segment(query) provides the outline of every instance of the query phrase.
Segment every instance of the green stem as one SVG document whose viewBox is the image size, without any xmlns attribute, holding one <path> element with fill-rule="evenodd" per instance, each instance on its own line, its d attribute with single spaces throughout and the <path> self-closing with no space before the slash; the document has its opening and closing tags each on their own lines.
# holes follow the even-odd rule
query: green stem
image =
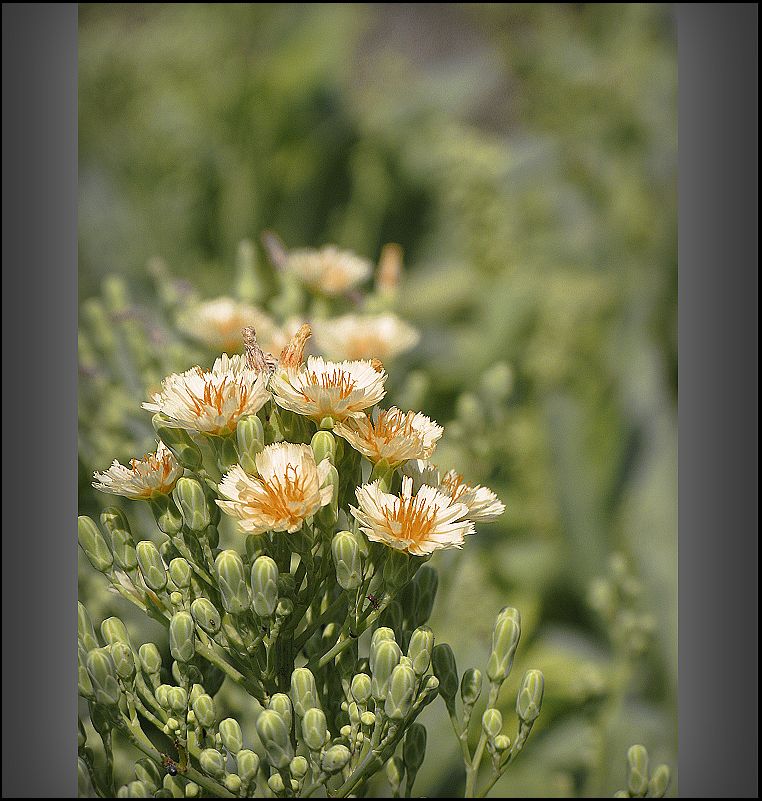
<svg viewBox="0 0 762 801">
<path fill-rule="evenodd" d="M 466 777 L 465 798 L 476 798 L 476 786 L 478 778 L 478 774 L 487 740 L 487 734 L 483 729 L 481 735 L 473 756 L 471 763 L 466 770 Z M 496 683 L 491 684 L 487 708 L 491 708 L 495 706 L 500 689 L 500 685 Z"/>
</svg>

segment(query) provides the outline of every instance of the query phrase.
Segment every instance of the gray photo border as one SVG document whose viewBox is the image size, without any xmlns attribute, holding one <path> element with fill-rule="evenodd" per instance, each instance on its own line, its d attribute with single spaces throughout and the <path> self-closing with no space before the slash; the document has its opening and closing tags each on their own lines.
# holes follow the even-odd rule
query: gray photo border
<svg viewBox="0 0 762 801">
<path fill-rule="evenodd" d="M 680 566 L 680 793 L 686 797 L 757 797 L 757 625 L 758 333 L 757 210 L 757 8 L 755 4 L 675 4 L 679 60 L 679 128 Z M 77 55 L 77 4 L 3 4 L 3 350 L 8 410 L 4 415 L 3 662 L 3 797 L 74 797 L 76 793 L 76 537 L 76 363 Z"/>
</svg>

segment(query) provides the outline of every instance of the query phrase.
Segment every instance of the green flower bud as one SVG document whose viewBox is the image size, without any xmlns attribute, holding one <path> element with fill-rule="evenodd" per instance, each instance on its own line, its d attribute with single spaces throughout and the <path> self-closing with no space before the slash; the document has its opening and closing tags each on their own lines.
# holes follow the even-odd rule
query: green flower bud
<svg viewBox="0 0 762 801">
<path fill-rule="evenodd" d="M 185 797 L 188 798 L 195 798 L 199 796 L 201 788 L 197 783 L 193 782 L 187 782 L 184 789 Z M 226 777 L 226 782 L 229 777 Z"/>
<path fill-rule="evenodd" d="M 180 463 L 189 470 L 196 471 L 201 467 L 203 459 L 200 449 L 184 429 L 168 425 L 168 418 L 159 413 L 153 416 L 152 421 L 153 428 L 162 441 Z"/>
<path fill-rule="evenodd" d="M 163 780 L 163 788 L 156 793 L 155 796 L 160 795 L 160 797 L 173 798 L 184 798 L 184 780 L 180 781 L 179 777 L 166 774 Z"/>
<path fill-rule="evenodd" d="M 340 735 L 343 737 L 348 739 L 350 737 L 352 728 L 351 729 L 351 725 L 346 725 L 340 728 Z"/>
<path fill-rule="evenodd" d="M 319 430 L 313 437 L 311 441 L 311 446 L 313 451 L 316 464 L 320 464 L 326 457 L 330 461 L 332 465 L 336 465 L 336 458 L 337 444 L 334 436 L 329 430 Z"/>
<path fill-rule="evenodd" d="M 170 708 L 176 713 L 186 712 L 188 701 L 188 696 L 186 690 L 181 687 L 172 687 L 169 691 L 167 696 Z"/>
<path fill-rule="evenodd" d="M 195 622 L 208 634 L 214 635 L 220 630 L 221 622 L 221 618 L 219 612 L 209 600 L 205 598 L 197 598 L 191 604 L 190 611 Z"/>
<path fill-rule="evenodd" d="M 237 772 L 244 785 L 250 785 L 256 778 L 260 762 L 259 756 L 254 752 L 247 749 L 239 750 L 235 756 L 237 769 Z"/>
<path fill-rule="evenodd" d="M 470 668 L 465 671 L 462 677 L 461 686 L 461 698 L 465 706 L 473 706 L 479 698 L 482 690 L 482 674 L 480 670 L 474 668 Z"/>
<path fill-rule="evenodd" d="M 171 560 L 169 564 L 169 576 L 177 587 L 181 589 L 189 587 L 190 585 L 193 572 L 189 562 L 184 557 L 178 557 Z"/>
<path fill-rule="evenodd" d="M 250 593 L 245 577 L 243 560 L 235 550 L 225 550 L 218 555 L 215 561 L 215 569 L 224 608 L 232 614 L 241 614 L 249 608 L 250 602 Z"/>
<path fill-rule="evenodd" d="M 510 672 L 521 632 L 519 611 L 511 607 L 504 607 L 498 614 L 493 631 L 492 648 L 487 668 L 487 674 L 490 681 L 499 683 L 504 681 Z"/>
<path fill-rule="evenodd" d="M 180 724 L 179 720 L 175 717 L 169 717 L 164 727 L 164 732 L 169 735 L 174 735 L 179 733 L 180 729 Z"/>
<path fill-rule="evenodd" d="M 416 675 L 420 677 L 426 674 L 430 666 L 434 642 L 434 635 L 431 629 L 427 626 L 421 626 L 414 631 L 411 635 L 407 654 L 410 659 Z"/>
<path fill-rule="evenodd" d="M 418 723 L 412 723 L 405 735 L 403 747 L 403 761 L 409 775 L 414 777 L 422 765 L 425 755 L 427 739 L 427 733 L 425 727 Z"/>
<path fill-rule="evenodd" d="M 77 762 L 78 798 L 95 797 L 96 794 L 91 781 L 90 773 L 84 760 L 78 757 Z"/>
<path fill-rule="evenodd" d="M 396 796 L 403 781 L 405 768 L 402 758 L 398 756 L 394 756 L 387 761 L 385 769 L 387 780 L 391 787 L 393 794 Z"/>
<path fill-rule="evenodd" d="M 368 711 L 366 711 L 361 714 L 360 719 L 361 724 L 366 727 L 371 727 L 375 724 L 376 718 L 375 713 Z"/>
<path fill-rule="evenodd" d="M 170 709 L 169 700 L 169 691 L 172 689 L 170 685 L 164 684 L 160 684 L 155 690 L 154 694 L 157 701 L 162 708 L 166 710 Z"/>
<path fill-rule="evenodd" d="M 183 595 L 178 591 L 172 591 L 169 597 L 172 605 L 177 611 L 183 607 Z"/>
<path fill-rule="evenodd" d="M 204 693 L 195 698 L 192 702 L 192 709 L 198 723 L 202 728 L 209 729 L 214 727 L 217 719 L 215 705 L 213 699 L 209 695 Z"/>
<path fill-rule="evenodd" d="M 320 707 L 319 698 L 317 693 L 315 680 L 313 675 L 309 669 L 305 668 L 298 668 L 293 671 L 291 679 L 291 699 L 294 710 L 299 718 L 303 718 L 309 709 Z"/>
<path fill-rule="evenodd" d="M 185 611 L 180 611 L 173 616 L 170 622 L 169 639 L 170 651 L 174 659 L 178 662 L 189 662 L 195 654 L 195 625 L 191 614 Z"/>
<path fill-rule="evenodd" d="M 280 598 L 276 607 L 275 613 L 276 619 L 282 619 L 287 617 L 292 614 L 294 607 L 293 601 L 288 598 Z"/>
<path fill-rule="evenodd" d="M 374 662 L 371 685 L 372 694 L 375 700 L 379 702 L 385 699 L 389 689 L 389 684 L 393 670 L 400 663 L 401 651 L 396 642 L 389 640 L 381 640 L 372 653 L 374 657 Z"/>
<path fill-rule="evenodd" d="M 320 708 L 315 707 L 307 709 L 303 717 L 301 726 L 303 739 L 306 745 L 313 751 L 319 751 L 325 744 L 329 735 L 325 715 Z"/>
<path fill-rule="evenodd" d="M 649 782 L 648 795 L 654 798 L 661 798 L 665 795 L 670 783 L 670 770 L 667 765 L 661 764 L 654 771 Z"/>
<path fill-rule="evenodd" d="M 86 652 L 98 647 L 99 643 L 96 637 L 93 625 L 86 609 L 82 603 L 78 601 L 78 638 Z"/>
<path fill-rule="evenodd" d="M 253 475 L 257 474 L 255 456 L 264 449 L 265 441 L 264 429 L 261 421 L 257 415 L 248 415 L 241 418 L 238 422 L 236 430 L 236 441 L 240 464 L 244 471 Z"/>
<path fill-rule="evenodd" d="M 285 784 L 282 777 L 278 773 L 271 775 L 268 779 L 268 786 L 273 793 L 277 795 L 281 794 L 285 792 Z"/>
<path fill-rule="evenodd" d="M 196 699 L 205 694 L 205 690 L 202 684 L 198 683 L 194 683 L 191 687 L 189 695 L 189 702 L 192 706 Z"/>
<path fill-rule="evenodd" d="M 628 789 L 631 797 L 645 797 L 649 785 L 648 754 L 646 748 L 641 745 L 634 745 L 629 748 L 627 753 L 628 769 Z"/>
<path fill-rule="evenodd" d="M 132 679 L 135 674 L 135 664 L 131 648 L 123 642 L 115 642 L 110 647 L 111 656 L 118 676 L 125 681 Z"/>
<path fill-rule="evenodd" d="M 408 583 L 411 571 L 411 560 L 415 558 L 401 551 L 393 549 L 390 549 L 384 564 L 383 573 L 383 580 L 386 588 L 390 594 L 394 594 Z"/>
<path fill-rule="evenodd" d="M 85 554 L 93 567 L 100 572 L 106 572 L 110 570 L 113 564 L 113 557 L 100 530 L 92 519 L 86 516 L 79 516 L 78 521 L 78 541 Z"/>
<path fill-rule="evenodd" d="M 360 549 L 357 540 L 350 531 L 340 531 L 332 539 L 332 553 L 336 571 L 337 582 L 344 590 L 353 590 L 361 585 L 363 578 L 363 567 Z"/>
<path fill-rule="evenodd" d="M 286 768 L 294 756 L 289 733 L 284 721 L 278 713 L 273 710 L 265 709 L 259 715 L 256 722 L 256 730 L 266 751 L 268 760 L 271 766 L 279 770 Z"/>
<path fill-rule="evenodd" d="M 303 779 L 306 775 L 309 769 L 309 764 L 307 759 L 303 756 L 296 756 L 291 762 L 289 768 L 290 773 L 293 778 L 299 780 Z"/>
<path fill-rule="evenodd" d="M 506 735 L 500 734 L 495 737 L 493 744 L 495 749 L 498 753 L 502 753 L 510 748 L 511 744 L 510 738 Z"/>
<path fill-rule="evenodd" d="M 121 691 L 116 678 L 115 667 L 108 648 L 97 648 L 92 650 L 87 654 L 86 663 L 87 672 L 91 680 L 96 701 L 107 706 L 114 706 L 118 703 L 121 696 Z"/>
<path fill-rule="evenodd" d="M 517 715 L 525 724 L 530 725 L 534 722 L 539 715 L 541 709 L 544 690 L 544 677 L 541 671 L 537 670 L 528 670 L 524 675 L 517 699 L 516 708 Z"/>
<path fill-rule="evenodd" d="M 406 717 L 412 705 L 415 694 L 417 680 L 414 670 L 406 665 L 398 664 L 393 670 L 390 679 L 384 709 L 386 716 L 392 720 L 401 720 Z"/>
<path fill-rule="evenodd" d="M 502 729 L 503 723 L 502 715 L 499 710 L 493 708 L 489 708 L 483 713 L 482 720 L 482 728 L 483 730 L 490 740 L 492 740 L 499 735 Z"/>
<path fill-rule="evenodd" d="M 135 765 L 135 771 L 137 779 L 142 782 L 151 793 L 155 792 L 162 784 L 162 775 L 156 763 L 152 760 L 144 757 L 138 760 Z"/>
<path fill-rule="evenodd" d="M 243 745 L 243 736 L 240 726 L 236 720 L 232 718 L 226 718 L 219 723 L 219 732 L 223 745 L 228 752 L 235 754 L 240 751 Z"/>
<path fill-rule="evenodd" d="M 225 775 L 225 759 L 221 753 L 215 749 L 209 748 L 202 750 L 199 756 L 199 763 L 202 770 L 208 775 L 216 779 L 222 779 Z"/>
<path fill-rule="evenodd" d="M 352 696 L 359 705 L 365 705 L 371 695 L 371 677 L 364 673 L 358 673 L 351 681 L 350 690 Z"/>
<path fill-rule="evenodd" d="M 222 616 L 222 629 L 226 637 L 229 644 L 235 649 L 242 651 L 246 651 L 246 646 L 237 628 L 235 618 L 226 612 Z"/>
<path fill-rule="evenodd" d="M 261 535 L 249 534 L 246 538 L 245 544 L 247 560 L 252 563 L 261 555 L 265 554 L 268 543 L 267 539 Z"/>
<path fill-rule="evenodd" d="M 347 747 L 343 745 L 334 745 L 324 752 L 321 762 L 321 767 L 323 771 L 329 774 L 335 773 L 343 769 L 348 763 L 351 757 L 351 753 Z"/>
<path fill-rule="evenodd" d="M 86 733 L 82 721 L 78 717 L 77 743 L 78 750 L 83 748 L 86 743 Z"/>
<path fill-rule="evenodd" d="M 171 496 L 155 494 L 150 499 L 149 504 L 153 513 L 158 526 L 161 531 L 169 536 L 177 534 L 182 530 L 183 518 L 174 501 Z"/>
<path fill-rule="evenodd" d="M 196 532 L 202 532 L 211 522 L 206 495 L 200 482 L 194 478 L 182 477 L 178 481 L 172 494 L 176 504 L 180 510 L 184 523 L 189 530 Z"/>
<path fill-rule="evenodd" d="M 128 521 L 122 510 L 117 507 L 109 507 L 104 509 L 100 516 L 101 525 L 108 531 L 110 535 L 114 559 L 119 567 L 125 570 L 133 570 L 137 564 L 134 543 Z"/>
<path fill-rule="evenodd" d="M 136 780 L 128 783 L 128 798 L 147 798 L 152 796 L 148 789 L 142 781 Z"/>
<path fill-rule="evenodd" d="M 283 719 L 290 732 L 293 718 L 292 705 L 289 696 L 283 693 L 276 693 L 271 696 L 268 706 L 268 708 L 277 712 Z"/>
<path fill-rule="evenodd" d="M 251 571 L 252 605 L 254 611 L 257 616 L 263 619 L 271 617 L 275 611 L 278 603 L 278 582 L 279 572 L 276 562 L 268 556 L 262 555 L 254 561 Z"/>
<path fill-rule="evenodd" d="M 435 600 L 438 587 L 438 575 L 436 570 L 429 565 L 423 565 L 419 569 L 415 577 L 415 584 L 418 590 L 416 600 L 414 619 L 418 626 L 426 623 L 430 618 Z"/>
<path fill-rule="evenodd" d="M 137 546 L 137 555 L 140 571 L 147 586 L 156 592 L 163 590 L 166 586 L 167 582 L 167 577 L 166 572 L 162 558 L 153 542 L 149 541 L 140 541 Z"/>
<path fill-rule="evenodd" d="M 370 644 L 369 665 L 371 672 L 373 672 L 375 663 L 375 652 L 381 641 L 387 641 L 396 642 L 394 630 L 389 627 L 382 626 L 376 629 L 373 633 Z"/>
<path fill-rule="evenodd" d="M 340 476 L 335 466 L 331 465 L 327 475 L 322 484 L 321 489 L 331 485 L 333 492 L 330 502 L 319 510 L 316 515 L 316 519 L 322 526 L 332 526 L 338 521 L 338 497 L 340 482 Z"/>
<path fill-rule="evenodd" d="M 451 715 L 455 713 L 455 698 L 458 691 L 459 683 L 455 657 L 451 647 L 445 643 L 435 645 L 432 654 L 432 669 L 439 682 L 439 691 Z"/>
<path fill-rule="evenodd" d="M 104 620 L 101 624 L 101 635 L 104 641 L 110 645 L 120 642 L 131 645 L 129 635 L 123 622 L 117 617 L 111 617 Z"/>
<path fill-rule="evenodd" d="M 239 776 L 234 774 L 228 774 L 224 779 L 223 783 L 226 788 L 233 794 L 238 795 L 242 785 L 242 782 Z"/>
</svg>

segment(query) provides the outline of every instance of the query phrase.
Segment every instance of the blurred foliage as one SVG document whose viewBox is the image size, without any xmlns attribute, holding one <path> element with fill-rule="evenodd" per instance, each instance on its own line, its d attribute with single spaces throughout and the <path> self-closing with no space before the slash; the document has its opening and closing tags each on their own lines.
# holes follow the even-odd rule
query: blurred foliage
<svg viewBox="0 0 762 801">
<path fill-rule="evenodd" d="M 91 514 L 105 503 L 88 487 L 92 471 L 151 447 L 150 419 L 134 403 L 165 374 L 213 356 L 175 330 L 174 314 L 189 298 L 234 295 L 240 288 L 239 242 L 274 229 L 290 247 L 332 242 L 374 259 L 385 242 L 398 242 L 405 252 L 405 277 L 395 310 L 421 330 L 422 343 L 389 370 L 401 396 L 447 427 L 436 459 L 493 488 L 508 506 L 506 516 L 468 544 L 455 569 L 450 553 L 439 560 L 442 596 L 432 625 L 453 645 L 461 663 L 486 640 L 493 615 L 506 602 L 523 609 L 528 660 L 546 673 L 546 709 L 533 748 L 495 788 L 494 796 L 610 795 L 627 781 L 621 756 L 632 742 L 643 742 L 657 761 L 676 763 L 676 296 L 676 67 L 674 31 L 668 8 L 659 4 L 155 4 L 81 4 L 79 73 L 81 369 L 80 511 Z M 611 576 L 613 552 L 627 554 L 640 611 L 653 619 L 649 646 L 635 656 L 616 644 L 611 621 L 597 616 L 587 601 L 595 577 Z M 421 769 L 416 789 L 426 795 L 453 795 L 460 777 L 443 773 L 444 759 L 429 759 Z M 427 709 L 430 754 L 457 753 L 442 708 Z M 259 250 L 260 302 L 277 308 L 275 289 L 264 281 L 266 258 Z M 83 569 L 81 591 L 94 617 L 98 586 Z M 117 597 L 97 599 L 102 607 L 132 620 Z"/>
</svg>

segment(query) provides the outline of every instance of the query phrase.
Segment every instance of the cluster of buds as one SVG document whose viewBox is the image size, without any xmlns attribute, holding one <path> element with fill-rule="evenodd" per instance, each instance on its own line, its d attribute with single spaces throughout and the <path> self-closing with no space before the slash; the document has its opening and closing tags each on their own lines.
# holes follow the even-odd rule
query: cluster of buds
<svg viewBox="0 0 762 801">
<path fill-rule="evenodd" d="M 83 786 L 120 795 L 309 796 L 322 786 L 333 798 L 364 792 L 368 781 L 383 769 L 410 792 L 425 755 L 426 731 L 415 718 L 440 694 L 454 717 L 458 680 L 451 648 L 435 644 L 429 621 L 437 590 L 437 573 L 427 562 L 437 550 L 463 547 L 477 524 L 496 519 L 505 507 L 487 487 L 472 485 L 452 471 L 442 473 L 429 462 L 444 429 L 422 413 L 378 406 L 385 394 L 386 371 L 378 359 L 332 362 L 303 354 L 311 328 L 303 324 L 277 357 L 262 351 L 252 328 L 244 329 L 245 354 L 219 357 L 210 371 L 198 367 L 168 376 L 146 404 L 159 442 L 155 452 L 95 474 L 94 488 L 147 505 L 157 528 L 137 537 L 122 508 L 104 508 L 99 523 L 85 515 L 78 520 L 79 542 L 91 565 L 108 579 L 112 589 L 167 629 L 171 665 L 164 665 L 156 644 L 132 645 L 124 623 L 113 617 L 103 621 L 99 642 L 84 606 L 80 608 L 80 695 L 88 701 L 91 722 L 102 739 L 107 762 L 99 766 L 84 742 L 80 754 Z M 543 680 L 539 671 L 528 671 L 516 702 L 521 725 L 513 743 L 502 733 L 495 706 L 499 690 L 509 673 L 518 640 L 518 612 L 507 608 L 498 616 L 487 673 L 491 687 L 479 753 L 467 767 L 474 774 L 486 747 L 499 772 L 519 753 L 541 708 Z M 256 742 L 245 748 L 240 724 L 233 718 L 218 720 L 214 697 L 225 679 L 236 683 L 257 701 Z M 116 789 L 110 733 L 116 729 L 153 761 L 153 768 L 142 766 L 133 781 Z M 481 674 L 471 670 L 464 678 L 462 693 L 466 727 L 481 687 Z M 167 752 L 159 753 L 141 727 L 149 724 L 167 737 Z"/>
<path fill-rule="evenodd" d="M 649 768 L 649 755 L 644 745 L 632 745 L 627 752 L 627 789 L 617 791 L 613 797 L 620 798 L 663 798 L 667 791 L 670 783 L 670 768 L 664 764 L 659 765 L 650 773 Z"/>
</svg>

